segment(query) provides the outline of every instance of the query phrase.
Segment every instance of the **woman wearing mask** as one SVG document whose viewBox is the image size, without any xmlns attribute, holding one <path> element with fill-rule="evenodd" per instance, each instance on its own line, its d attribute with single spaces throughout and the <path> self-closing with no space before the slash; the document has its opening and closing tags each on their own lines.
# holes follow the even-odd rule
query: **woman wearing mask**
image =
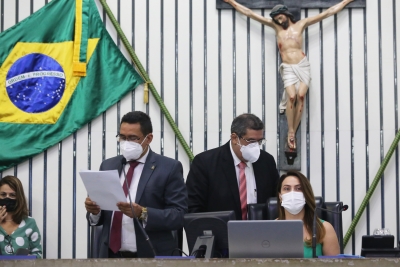
<svg viewBox="0 0 400 267">
<path fill-rule="evenodd" d="M 302 173 L 295 171 L 290 171 L 286 174 L 281 176 L 278 183 L 278 193 L 280 201 L 278 201 L 279 216 L 278 220 L 303 220 L 304 258 L 312 258 L 312 235 L 314 211 L 316 207 L 314 195 L 311 185 L 306 177 Z M 317 256 L 324 255 L 329 256 L 338 255 L 340 251 L 338 240 L 334 229 L 330 223 L 322 220 L 317 217 L 316 234 L 317 239 L 316 254 Z"/>
<path fill-rule="evenodd" d="M 38 258 L 42 258 L 41 235 L 34 219 L 28 216 L 28 210 L 23 188 L 22 184 L 18 178 L 13 176 L 6 176 L 0 180 L 0 250 L 2 255 L 16 255 L 18 250 L 21 255 L 26 255 L 23 251 Z"/>
</svg>

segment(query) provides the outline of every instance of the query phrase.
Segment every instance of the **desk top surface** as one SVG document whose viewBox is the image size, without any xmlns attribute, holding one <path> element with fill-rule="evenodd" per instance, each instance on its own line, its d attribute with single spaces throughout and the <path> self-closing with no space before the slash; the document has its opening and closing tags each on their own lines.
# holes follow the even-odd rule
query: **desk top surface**
<svg viewBox="0 0 400 267">
<path fill-rule="evenodd" d="M 89 267 L 113 267 L 117 265 L 120 267 L 144 266 L 148 267 L 152 266 L 175 267 L 185 267 L 189 265 L 193 267 L 205 267 L 209 266 L 216 267 L 226 267 L 230 266 L 241 267 L 248 267 L 258 265 L 268 265 L 268 267 L 284 267 L 297 266 L 301 267 L 316 266 L 325 266 L 329 267 L 336 266 L 356 266 L 370 267 L 375 266 L 400 266 L 400 258 L 373 258 L 357 259 L 335 258 L 330 258 L 328 259 L 208 259 L 194 259 L 186 260 L 164 259 L 66 259 L 26 260 L 11 260 L 6 262 L 6 267 L 39 267 L 51 267 L 55 266 L 62 267 L 72 267 L 76 266 Z"/>
</svg>

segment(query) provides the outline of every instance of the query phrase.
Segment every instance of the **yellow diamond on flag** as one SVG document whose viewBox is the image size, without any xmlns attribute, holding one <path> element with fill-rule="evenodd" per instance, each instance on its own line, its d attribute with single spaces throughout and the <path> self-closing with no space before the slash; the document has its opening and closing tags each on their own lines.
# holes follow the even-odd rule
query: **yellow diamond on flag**
<svg viewBox="0 0 400 267">
<path fill-rule="evenodd" d="M 73 75 L 73 62 L 72 58 L 74 45 L 72 41 L 58 43 L 17 43 L 1 67 L 0 72 L 0 122 L 21 123 L 48 124 L 52 124 L 56 123 L 72 96 L 81 78 Z M 88 41 L 87 59 L 86 63 L 88 63 L 99 40 L 97 37 Z"/>
</svg>

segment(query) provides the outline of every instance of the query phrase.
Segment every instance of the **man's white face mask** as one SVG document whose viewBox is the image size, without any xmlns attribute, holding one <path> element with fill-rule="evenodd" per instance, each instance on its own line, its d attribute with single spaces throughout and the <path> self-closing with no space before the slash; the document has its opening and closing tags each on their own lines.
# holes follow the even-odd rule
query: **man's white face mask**
<svg viewBox="0 0 400 267">
<path fill-rule="evenodd" d="M 142 144 L 147 137 L 147 134 L 146 136 L 140 144 L 135 142 L 129 141 L 120 141 L 120 146 L 122 154 L 128 162 L 129 161 L 136 160 L 140 157 L 143 152 Z"/>
<path fill-rule="evenodd" d="M 245 160 L 251 163 L 253 163 L 257 161 L 260 155 L 260 147 L 258 143 L 258 142 L 251 143 L 246 146 L 242 145 L 241 145 L 239 137 L 237 137 L 238 139 L 238 145 L 240 146 L 240 150 L 244 159 Z"/>
</svg>

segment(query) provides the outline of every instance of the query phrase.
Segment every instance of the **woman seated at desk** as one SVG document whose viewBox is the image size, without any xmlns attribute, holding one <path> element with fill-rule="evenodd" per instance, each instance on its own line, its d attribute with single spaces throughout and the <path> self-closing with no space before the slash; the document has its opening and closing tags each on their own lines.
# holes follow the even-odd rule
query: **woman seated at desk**
<svg viewBox="0 0 400 267">
<path fill-rule="evenodd" d="M 279 199 L 278 203 L 279 215 L 278 220 L 303 220 L 304 251 L 304 258 L 312 258 L 312 238 L 313 220 L 314 212 L 316 207 L 314 195 L 310 182 L 302 173 L 295 171 L 289 171 L 280 177 L 278 184 L 278 191 Z M 329 256 L 338 255 L 340 251 L 338 240 L 334 228 L 329 222 L 321 220 L 317 216 L 316 235 L 317 239 L 316 254 L 318 256 L 322 255 Z"/>
<path fill-rule="evenodd" d="M 38 258 L 42 258 L 41 235 L 34 219 L 28 216 L 28 209 L 23 187 L 19 179 L 13 176 L 5 176 L 0 181 L 0 251 L 2 255 L 14 255 L 18 254 L 23 255 L 34 255 Z"/>
</svg>

